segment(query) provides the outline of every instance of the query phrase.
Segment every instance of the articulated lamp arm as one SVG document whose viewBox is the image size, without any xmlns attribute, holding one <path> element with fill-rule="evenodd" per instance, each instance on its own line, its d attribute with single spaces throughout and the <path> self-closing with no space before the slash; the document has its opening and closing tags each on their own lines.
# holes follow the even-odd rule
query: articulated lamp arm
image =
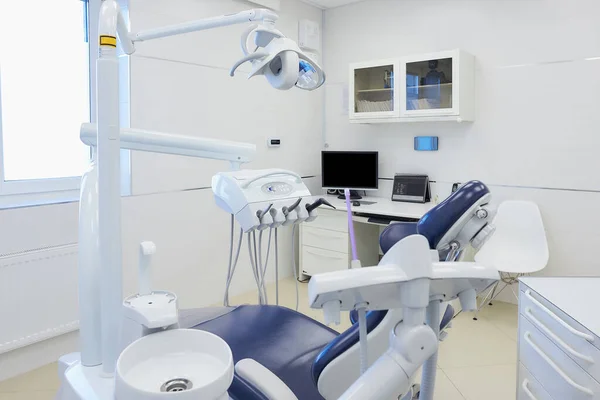
<svg viewBox="0 0 600 400">
<path fill-rule="evenodd" d="M 116 45 L 116 40 L 117 34 L 123 50 L 127 54 L 133 54 L 135 51 L 135 42 L 138 42 L 204 30 L 256 21 L 261 21 L 273 24 L 279 19 L 277 14 L 267 9 L 254 9 L 232 14 L 219 16 L 170 25 L 163 27 L 150 29 L 136 33 L 131 33 L 128 28 L 117 1 L 110 1 L 103 1 L 103 5 L 100 10 L 100 15 L 99 32 L 100 40 L 105 40 Z"/>
</svg>

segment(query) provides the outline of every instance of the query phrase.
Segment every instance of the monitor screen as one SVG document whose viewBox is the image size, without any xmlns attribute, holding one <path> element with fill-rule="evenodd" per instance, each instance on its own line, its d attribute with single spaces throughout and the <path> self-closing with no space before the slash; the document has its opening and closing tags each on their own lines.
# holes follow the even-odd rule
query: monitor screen
<svg viewBox="0 0 600 400">
<path fill-rule="evenodd" d="M 378 189 L 378 152 L 360 152 L 322 151 L 322 185 L 324 188 L 341 189 L 347 188 L 361 190 Z"/>
</svg>

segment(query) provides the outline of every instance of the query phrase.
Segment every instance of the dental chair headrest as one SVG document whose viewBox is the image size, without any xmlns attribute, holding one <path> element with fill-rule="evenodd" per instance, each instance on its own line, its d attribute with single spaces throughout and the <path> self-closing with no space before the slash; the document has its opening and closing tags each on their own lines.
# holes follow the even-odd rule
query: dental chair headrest
<svg viewBox="0 0 600 400">
<path fill-rule="evenodd" d="M 431 249 L 439 249 L 445 247 L 453 240 L 481 206 L 489 203 L 491 196 L 489 189 L 485 184 L 479 181 L 470 181 L 461 187 L 447 198 L 424 215 L 417 224 L 417 230 L 419 234 L 424 236 L 428 239 Z"/>
<path fill-rule="evenodd" d="M 404 237 L 414 234 L 419 234 L 426 237 L 431 249 L 441 249 L 447 247 L 449 243 L 460 236 L 468 222 L 472 220 L 481 206 L 489 203 L 491 196 L 490 192 L 486 185 L 479 181 L 470 181 L 461 187 L 442 202 L 433 208 L 416 223 L 395 223 L 386 228 L 380 238 L 380 244 L 384 253 Z M 480 228 L 478 224 L 473 224 L 474 232 L 467 232 L 463 241 L 471 240 Z"/>
</svg>

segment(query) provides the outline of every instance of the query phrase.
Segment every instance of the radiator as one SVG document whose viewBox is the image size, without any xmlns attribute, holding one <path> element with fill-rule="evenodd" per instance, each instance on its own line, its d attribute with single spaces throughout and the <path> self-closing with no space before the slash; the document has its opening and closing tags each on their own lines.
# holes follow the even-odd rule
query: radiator
<svg viewBox="0 0 600 400">
<path fill-rule="evenodd" d="M 78 307 L 77 244 L 64 245 L 32 250 L 16 253 L 0 255 L 0 354 L 5 353 L 35 343 L 77 330 L 79 325 L 78 316 Z"/>
</svg>

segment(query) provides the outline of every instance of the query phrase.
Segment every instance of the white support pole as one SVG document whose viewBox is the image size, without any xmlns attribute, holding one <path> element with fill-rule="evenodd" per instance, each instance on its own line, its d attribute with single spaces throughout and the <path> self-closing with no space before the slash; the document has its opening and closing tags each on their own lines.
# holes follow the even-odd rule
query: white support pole
<svg viewBox="0 0 600 400">
<path fill-rule="evenodd" d="M 225 15 L 193 21 L 172 25 L 164 27 L 151 29 L 139 32 L 131 38 L 134 42 L 150 40 L 160 38 L 187 33 L 215 28 L 259 20 L 266 20 L 274 22 L 278 19 L 277 14 L 267 9 L 256 9 L 241 12 L 229 15 Z"/>
<path fill-rule="evenodd" d="M 114 374 L 117 359 L 119 354 L 118 347 L 122 317 L 122 300 L 123 296 L 122 283 L 121 203 L 120 188 L 120 158 L 118 60 L 116 54 L 116 42 L 117 28 L 120 10 L 116 0 L 104 0 L 100 9 L 99 36 L 100 43 L 97 64 L 97 75 L 98 185 L 99 251 L 100 255 L 102 306 L 102 349 L 103 373 L 107 375 Z"/>
<path fill-rule="evenodd" d="M 97 190 L 97 166 L 94 161 L 88 171 L 82 175 L 79 208 L 78 255 L 78 291 L 80 331 L 81 361 L 82 365 L 88 367 L 94 367 L 102 364 L 102 348 L 101 289 L 101 272 L 98 247 Z"/>
</svg>

